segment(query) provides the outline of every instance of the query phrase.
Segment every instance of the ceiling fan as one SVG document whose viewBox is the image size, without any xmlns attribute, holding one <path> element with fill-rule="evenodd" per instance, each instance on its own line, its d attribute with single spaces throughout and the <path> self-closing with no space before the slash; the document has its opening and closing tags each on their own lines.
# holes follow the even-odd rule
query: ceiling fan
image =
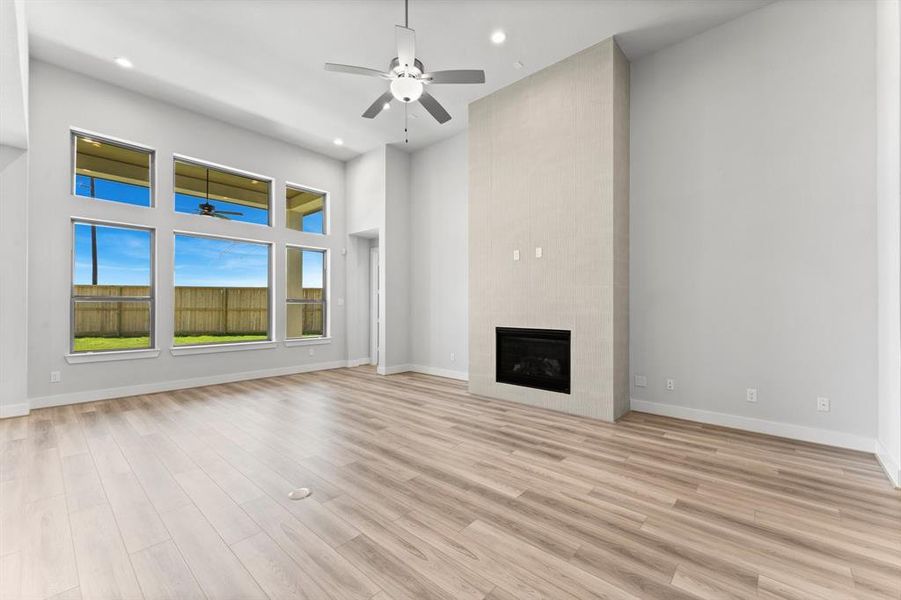
<svg viewBox="0 0 901 600">
<path fill-rule="evenodd" d="M 210 183 L 209 178 L 209 168 L 205 169 L 206 175 L 205 179 L 206 187 L 205 202 L 200 203 L 196 214 L 204 216 L 208 216 L 227 220 L 231 220 L 228 215 L 243 215 L 243 212 L 231 211 L 226 211 L 218 210 L 216 206 L 209 202 L 209 187 Z"/>
<path fill-rule="evenodd" d="M 208 202 L 203 202 L 198 205 L 198 210 L 196 214 L 204 216 L 209 216 L 228 220 L 231 218 L 226 215 L 243 215 L 243 212 L 231 211 L 223 211 L 219 210 L 212 204 Z"/>
<path fill-rule="evenodd" d="M 325 63 L 325 70 L 380 78 L 390 81 L 390 89 L 376 99 L 362 115 L 365 118 L 373 119 L 386 108 L 390 108 L 390 103 L 394 98 L 406 105 L 417 101 L 441 124 L 450 120 L 451 116 L 437 100 L 424 88 L 428 85 L 437 84 L 478 84 L 486 82 L 484 70 L 451 70 L 426 72 L 423 63 L 415 57 L 415 30 L 408 28 L 408 0 L 405 0 L 405 26 L 395 26 L 397 49 L 397 56 L 390 62 L 387 72 L 363 67 L 331 63 Z"/>
</svg>

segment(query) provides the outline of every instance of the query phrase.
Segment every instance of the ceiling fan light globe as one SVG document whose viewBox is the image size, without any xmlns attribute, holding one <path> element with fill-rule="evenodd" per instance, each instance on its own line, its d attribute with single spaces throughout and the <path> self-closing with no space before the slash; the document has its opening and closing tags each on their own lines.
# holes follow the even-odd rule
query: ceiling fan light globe
<svg viewBox="0 0 901 600">
<path fill-rule="evenodd" d="M 390 83 L 390 89 L 393 96 L 398 100 L 405 103 L 409 103 L 417 101 L 423 93 L 423 83 L 416 79 L 411 77 L 399 77 Z"/>
</svg>

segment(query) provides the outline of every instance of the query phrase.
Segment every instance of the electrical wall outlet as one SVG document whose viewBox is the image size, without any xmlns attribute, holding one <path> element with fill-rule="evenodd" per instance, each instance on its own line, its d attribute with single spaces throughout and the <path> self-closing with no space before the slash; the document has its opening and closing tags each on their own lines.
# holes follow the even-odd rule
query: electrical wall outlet
<svg viewBox="0 0 901 600">
<path fill-rule="evenodd" d="M 817 411 L 822 412 L 829 412 L 831 408 L 830 401 L 827 397 L 817 397 Z"/>
<path fill-rule="evenodd" d="M 666 390 L 671 391 L 675 390 L 675 380 L 671 378 L 667 378 L 666 381 Z"/>
<path fill-rule="evenodd" d="M 455 362 L 455 354 L 456 353 L 452 352 L 450 354 L 450 360 L 451 362 Z"/>
<path fill-rule="evenodd" d="M 746 402 L 752 402 L 756 403 L 758 398 L 758 393 L 757 388 L 746 388 Z"/>
<path fill-rule="evenodd" d="M 542 258 L 543 252 L 541 247 L 536 247 L 535 250 L 535 257 L 538 258 Z"/>
<path fill-rule="evenodd" d="M 61 380 L 61 375 L 60 371 L 51 371 L 50 374 L 50 382 L 53 383 L 59 383 Z"/>
<path fill-rule="evenodd" d="M 634 379 L 634 383 L 636 387 L 646 387 L 647 385 L 647 377 L 643 375 L 635 375 Z"/>
<path fill-rule="evenodd" d="M 518 250 L 514 250 L 513 253 L 513 260 L 515 261 L 519 261 L 520 259 L 520 251 Z"/>
<path fill-rule="evenodd" d="M 309 348 L 309 355 L 312 356 L 314 355 L 314 350 L 313 348 Z"/>
</svg>

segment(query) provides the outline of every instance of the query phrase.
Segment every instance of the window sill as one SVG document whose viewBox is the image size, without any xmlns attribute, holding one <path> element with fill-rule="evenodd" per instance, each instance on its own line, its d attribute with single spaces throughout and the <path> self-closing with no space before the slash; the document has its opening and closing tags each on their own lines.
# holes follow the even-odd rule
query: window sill
<svg viewBox="0 0 901 600">
<path fill-rule="evenodd" d="M 70 364 L 75 364 L 129 360 L 152 358 L 158 357 L 160 353 L 160 349 L 141 349 L 139 350 L 105 351 L 95 352 L 73 353 L 65 354 L 65 360 Z"/>
<path fill-rule="evenodd" d="M 271 349 L 277 347 L 277 342 L 273 341 L 261 341 L 257 342 L 242 342 L 226 344 L 218 344 L 187 346 L 170 347 L 170 353 L 175 356 L 228 352 L 251 350 Z"/>
<path fill-rule="evenodd" d="M 305 338 L 289 339 L 284 341 L 285 347 L 320 345 L 330 344 L 332 341 L 332 337 L 318 337 L 316 338 Z"/>
</svg>

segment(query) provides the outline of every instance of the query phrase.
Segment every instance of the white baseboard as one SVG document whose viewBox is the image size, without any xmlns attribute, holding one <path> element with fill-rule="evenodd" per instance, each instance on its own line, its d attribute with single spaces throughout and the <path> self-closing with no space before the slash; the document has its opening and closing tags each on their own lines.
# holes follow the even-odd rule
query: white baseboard
<svg viewBox="0 0 901 600">
<path fill-rule="evenodd" d="M 893 458 L 885 447 L 877 439 L 876 444 L 876 456 L 886 474 L 896 488 L 901 489 L 901 465 L 896 464 Z"/>
<path fill-rule="evenodd" d="M 874 439 L 838 431 L 821 429 L 754 418 L 710 411 L 681 406 L 631 399 L 631 409 L 635 411 L 667 416 L 787 438 L 872 453 L 875 451 L 876 443 Z"/>
<path fill-rule="evenodd" d="M 379 366 L 377 369 L 377 373 L 381 375 L 389 375 L 412 371 L 412 365 L 408 364 L 400 364 L 402 365 L 387 366 L 389 367 Z"/>
<path fill-rule="evenodd" d="M 410 366 L 410 370 L 419 373 L 441 377 L 465 381 L 469 381 L 468 372 L 438 368 L 426 365 L 421 365 L 415 364 Z"/>
<path fill-rule="evenodd" d="M 30 399 L 30 407 L 34 409 L 138 395 L 241 381 L 347 367 L 349 361 L 334 361 L 326 363 L 319 363 L 261 370 L 233 373 L 203 377 L 94 390 L 89 390 L 34 398 Z"/>
<path fill-rule="evenodd" d="M 17 417 L 27 415 L 30 411 L 30 407 L 29 403 L 21 403 L 17 404 L 5 405 L 0 406 L 0 419 L 4 418 Z"/>
<path fill-rule="evenodd" d="M 353 367 L 368 365 L 371 363 L 370 357 L 361 357 L 363 358 L 351 359 L 347 360 L 347 366 L 352 368 Z"/>
</svg>

